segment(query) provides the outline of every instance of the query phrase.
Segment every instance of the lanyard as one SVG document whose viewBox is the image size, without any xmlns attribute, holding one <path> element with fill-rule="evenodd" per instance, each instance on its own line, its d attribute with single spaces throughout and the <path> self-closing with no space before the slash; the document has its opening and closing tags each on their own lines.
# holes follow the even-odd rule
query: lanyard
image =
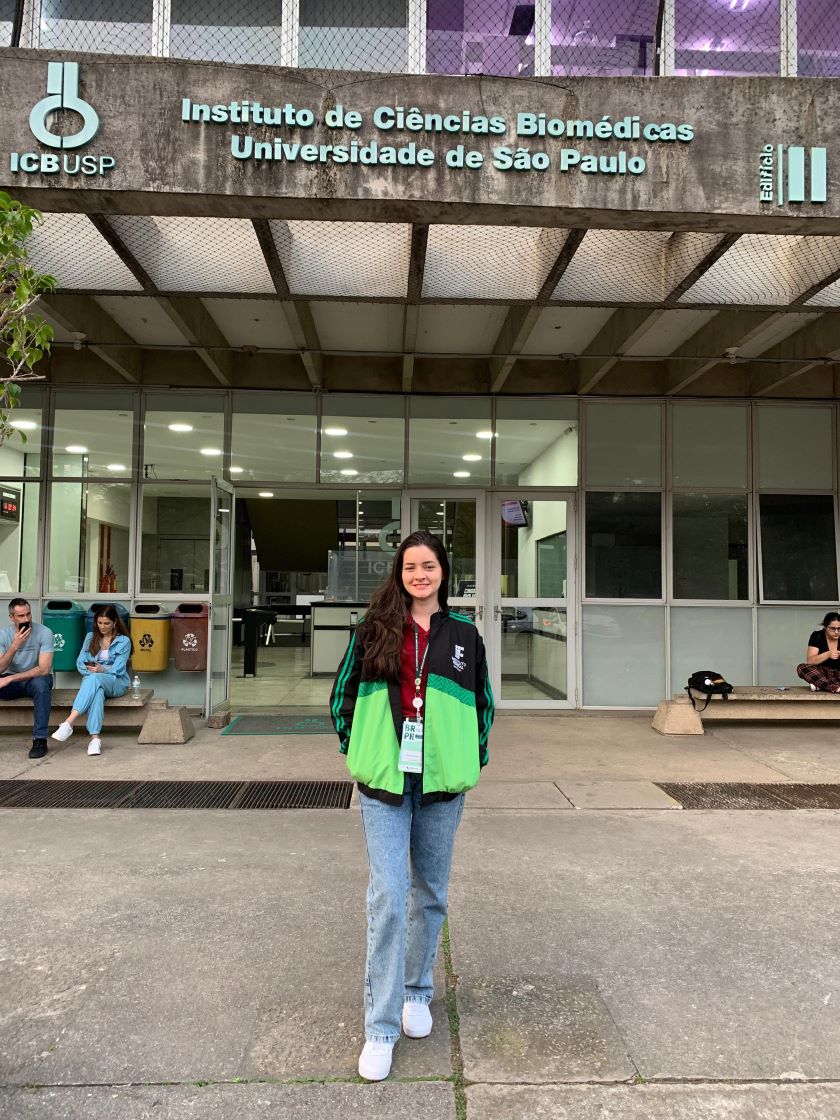
<svg viewBox="0 0 840 1120">
<path fill-rule="evenodd" d="M 416 621 L 413 621 L 414 635 L 415 667 L 415 696 L 412 703 L 417 713 L 417 719 L 421 718 L 420 711 L 423 705 L 423 699 L 420 693 L 422 679 L 422 675 L 429 649 L 429 643 L 428 641 L 421 661 L 419 655 L 419 629 Z"/>
</svg>

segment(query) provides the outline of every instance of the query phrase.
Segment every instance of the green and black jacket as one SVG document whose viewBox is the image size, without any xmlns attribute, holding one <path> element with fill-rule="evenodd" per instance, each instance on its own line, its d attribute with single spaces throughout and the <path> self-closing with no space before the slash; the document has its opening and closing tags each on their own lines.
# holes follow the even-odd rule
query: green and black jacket
<svg viewBox="0 0 840 1120">
<path fill-rule="evenodd" d="M 439 611 L 431 617 L 424 712 L 423 771 L 423 804 L 448 799 L 477 785 L 480 770 L 488 761 L 488 737 L 494 714 L 494 703 L 489 681 L 483 640 L 469 618 L 451 611 Z M 402 721 L 399 683 L 362 680 L 362 657 L 364 646 L 364 623 L 350 641 L 335 680 L 330 701 L 331 716 L 350 772 L 363 792 L 393 805 L 402 803 L 405 775 L 397 769 Z"/>
</svg>

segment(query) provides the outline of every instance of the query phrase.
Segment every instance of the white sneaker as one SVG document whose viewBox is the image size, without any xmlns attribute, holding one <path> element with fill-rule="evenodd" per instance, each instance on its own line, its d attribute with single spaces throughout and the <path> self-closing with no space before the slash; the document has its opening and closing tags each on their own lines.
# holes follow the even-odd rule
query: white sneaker
<svg viewBox="0 0 840 1120">
<path fill-rule="evenodd" d="M 52 733 L 51 738 L 61 742 L 67 741 L 73 735 L 73 726 L 64 720 L 58 727 L 55 732 Z"/>
<path fill-rule="evenodd" d="M 413 1001 L 403 1003 L 402 1022 L 403 1030 L 406 1036 L 414 1039 L 427 1037 L 431 1033 L 433 1022 L 428 1005 L 420 1002 Z"/>
<path fill-rule="evenodd" d="M 811 690 L 815 692 L 817 691 L 815 684 L 811 683 L 810 686 Z"/>
<path fill-rule="evenodd" d="M 97 756 L 101 754 L 101 739 L 95 736 L 91 740 L 86 753 L 90 756 Z"/>
<path fill-rule="evenodd" d="M 386 1079 L 390 1071 L 394 1044 L 390 1043 L 381 1043 L 366 1041 L 358 1061 L 358 1072 L 361 1077 L 369 1081 L 380 1081 Z"/>
</svg>

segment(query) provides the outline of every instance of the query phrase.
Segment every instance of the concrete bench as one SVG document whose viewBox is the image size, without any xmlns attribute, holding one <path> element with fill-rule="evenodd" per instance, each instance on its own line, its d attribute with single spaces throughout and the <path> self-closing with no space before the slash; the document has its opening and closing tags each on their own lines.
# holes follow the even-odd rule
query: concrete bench
<svg viewBox="0 0 840 1120">
<path fill-rule="evenodd" d="M 194 736 L 194 728 L 186 706 L 170 708 L 166 699 L 154 699 L 154 689 L 141 689 L 139 698 L 135 699 L 130 691 L 118 698 L 108 698 L 105 702 L 105 731 L 118 727 L 140 727 L 138 742 L 150 744 L 174 744 L 188 742 Z M 9 701 L 0 701 L 0 727 L 31 727 L 33 700 L 25 697 Z M 58 688 L 52 690 L 51 725 L 56 725 L 69 715 L 77 689 Z M 80 717 L 78 726 L 84 727 L 84 717 Z"/>
<path fill-rule="evenodd" d="M 700 735 L 704 733 L 703 723 L 710 720 L 732 721 L 781 720 L 840 720 L 840 695 L 813 691 L 808 687 L 745 686 L 736 686 L 727 699 L 717 696 L 712 697 L 704 712 L 695 711 L 686 693 L 676 694 L 672 699 L 661 702 L 652 721 L 652 727 L 662 734 L 681 735 Z M 707 699 L 703 694 L 693 693 L 699 709 Z"/>
</svg>

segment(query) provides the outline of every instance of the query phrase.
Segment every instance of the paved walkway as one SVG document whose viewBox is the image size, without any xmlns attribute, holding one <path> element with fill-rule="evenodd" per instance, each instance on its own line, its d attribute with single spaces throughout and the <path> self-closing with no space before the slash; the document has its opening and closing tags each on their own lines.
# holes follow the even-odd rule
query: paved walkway
<svg viewBox="0 0 840 1120">
<path fill-rule="evenodd" d="M 0 1118 L 11 1120 L 154 1120 L 342 1117 L 495 1120 L 525 1117 L 613 1120 L 693 1120 L 698 1117 L 774 1120 L 840 1118 L 840 815 L 831 811 L 683 811 L 661 793 L 655 781 L 840 782 L 840 737 L 831 727 L 718 725 L 699 741 L 656 736 L 644 717 L 501 716 L 493 733 L 491 766 L 469 799 L 453 869 L 448 943 L 441 957 L 432 1037 L 398 1043 L 392 1080 L 375 1087 L 358 1082 L 354 1066 L 362 1040 L 361 993 L 366 862 L 357 811 L 0 810 Z M 130 734 L 108 736 L 101 759 L 87 758 L 82 735 L 31 763 L 19 738 L 0 737 L 0 778 L 342 778 L 343 764 L 330 737 L 225 737 L 205 729 L 181 747 L 139 747 Z"/>
</svg>

